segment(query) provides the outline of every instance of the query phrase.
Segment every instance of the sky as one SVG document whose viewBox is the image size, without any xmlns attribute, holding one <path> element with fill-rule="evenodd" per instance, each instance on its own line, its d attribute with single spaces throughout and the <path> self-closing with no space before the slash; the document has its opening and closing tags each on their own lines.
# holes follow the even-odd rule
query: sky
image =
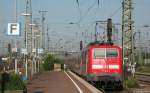
<svg viewBox="0 0 150 93">
<path fill-rule="evenodd" d="M 93 39 L 89 37 L 91 35 L 84 35 L 87 34 L 94 33 L 95 20 L 96 21 L 104 21 L 111 17 L 114 23 L 121 23 L 122 13 L 121 15 L 122 10 L 121 6 L 122 0 L 99 0 L 99 6 L 98 4 L 98 0 L 78 0 L 79 2 L 79 6 L 76 1 L 77 0 L 32 0 L 32 5 L 33 19 L 37 18 L 41 19 L 41 15 L 39 13 L 40 10 L 44 10 L 48 11 L 46 14 L 46 23 L 49 29 L 50 41 L 50 46 L 54 47 L 55 46 L 56 47 L 57 42 L 61 42 L 61 44 L 57 46 L 65 46 L 66 42 L 68 42 L 68 46 L 70 46 L 70 50 L 72 47 L 77 48 L 80 40 L 87 41 L 87 42 L 93 40 Z M 1 24 L 0 33 L 1 40 L 0 45 L 4 47 L 5 47 L 8 42 L 13 42 L 14 37 L 6 36 L 7 24 L 15 21 L 15 13 L 14 4 L 15 0 L 0 0 L 0 26 Z M 149 13 L 150 5 L 150 0 L 133 0 L 133 4 L 134 10 L 133 9 L 134 26 L 134 30 L 137 31 L 143 31 L 143 38 L 149 29 L 150 28 L 143 28 L 144 25 L 150 25 L 150 11 Z M 24 30 L 24 17 L 20 14 L 24 13 L 25 9 L 25 0 L 17 0 L 17 21 L 21 23 L 22 25 L 22 34 Z M 118 26 L 119 32 L 122 29 Z M 21 37 L 18 38 L 23 38 L 23 33 Z M 70 23 L 74 23 L 75 24 L 68 24 Z M 78 24 L 75 23 L 79 22 Z M 149 37 L 148 40 L 150 40 Z"/>
</svg>

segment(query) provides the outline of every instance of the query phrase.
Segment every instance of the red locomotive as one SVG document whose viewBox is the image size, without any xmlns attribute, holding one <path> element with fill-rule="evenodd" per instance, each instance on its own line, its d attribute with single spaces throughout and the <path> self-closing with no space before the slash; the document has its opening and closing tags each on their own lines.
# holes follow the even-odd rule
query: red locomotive
<svg viewBox="0 0 150 93">
<path fill-rule="evenodd" d="M 107 30 L 107 35 L 108 39 L 106 43 L 99 43 L 99 42 L 95 40 L 95 42 L 88 44 L 85 49 L 79 48 L 83 51 L 77 52 L 79 53 L 74 53 L 66 58 L 66 63 L 71 70 L 87 80 L 88 81 L 93 83 L 101 87 L 110 87 L 122 89 L 123 73 L 122 53 L 122 49 L 118 46 L 117 45 L 113 45 L 111 38 L 112 34 L 112 30 L 111 19 L 108 19 Z M 80 43 L 80 48 L 82 45 L 80 41 Z"/>
<path fill-rule="evenodd" d="M 102 87 L 102 86 L 107 88 L 108 87 L 113 87 L 122 88 L 122 77 L 123 73 L 122 68 L 123 70 L 122 61 L 122 51 L 120 47 L 113 45 L 102 44 L 92 43 L 93 44 L 89 44 L 82 52 L 83 53 L 75 53 L 73 54 L 67 59 L 67 63 L 66 63 L 72 71 L 85 78 L 86 80 Z"/>
</svg>

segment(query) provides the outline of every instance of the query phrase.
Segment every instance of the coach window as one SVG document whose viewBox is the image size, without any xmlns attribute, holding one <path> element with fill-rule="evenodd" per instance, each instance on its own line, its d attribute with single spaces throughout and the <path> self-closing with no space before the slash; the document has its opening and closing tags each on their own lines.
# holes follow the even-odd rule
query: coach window
<svg viewBox="0 0 150 93">
<path fill-rule="evenodd" d="M 101 48 L 97 48 L 93 49 L 93 58 L 105 58 L 105 49 Z"/>
<path fill-rule="evenodd" d="M 106 49 L 106 57 L 118 57 L 118 53 L 117 49 Z"/>
</svg>

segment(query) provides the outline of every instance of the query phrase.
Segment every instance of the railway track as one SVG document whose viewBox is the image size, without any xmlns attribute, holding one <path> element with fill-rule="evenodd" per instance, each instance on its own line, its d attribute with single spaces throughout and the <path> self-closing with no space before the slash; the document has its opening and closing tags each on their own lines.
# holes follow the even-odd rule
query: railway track
<svg viewBox="0 0 150 93">
<path fill-rule="evenodd" d="M 140 84 L 149 85 L 150 85 L 150 73 L 142 73 L 139 72 L 135 73 L 135 76 Z"/>
</svg>

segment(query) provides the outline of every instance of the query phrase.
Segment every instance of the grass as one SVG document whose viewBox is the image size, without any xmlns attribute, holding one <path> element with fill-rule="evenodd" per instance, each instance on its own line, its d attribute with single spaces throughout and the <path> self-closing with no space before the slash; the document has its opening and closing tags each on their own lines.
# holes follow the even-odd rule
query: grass
<svg viewBox="0 0 150 93">
<path fill-rule="evenodd" d="M 124 83 L 125 88 L 135 88 L 139 87 L 138 82 L 135 78 L 131 77 L 129 77 L 128 80 L 125 80 Z"/>
<path fill-rule="evenodd" d="M 150 64 L 149 64 L 142 66 L 138 67 L 136 71 L 139 72 L 141 72 L 150 73 Z"/>
<path fill-rule="evenodd" d="M 6 91 L 3 93 L 23 93 L 23 91 L 21 90 L 13 90 L 15 91 L 12 90 L 10 91 Z"/>
</svg>

